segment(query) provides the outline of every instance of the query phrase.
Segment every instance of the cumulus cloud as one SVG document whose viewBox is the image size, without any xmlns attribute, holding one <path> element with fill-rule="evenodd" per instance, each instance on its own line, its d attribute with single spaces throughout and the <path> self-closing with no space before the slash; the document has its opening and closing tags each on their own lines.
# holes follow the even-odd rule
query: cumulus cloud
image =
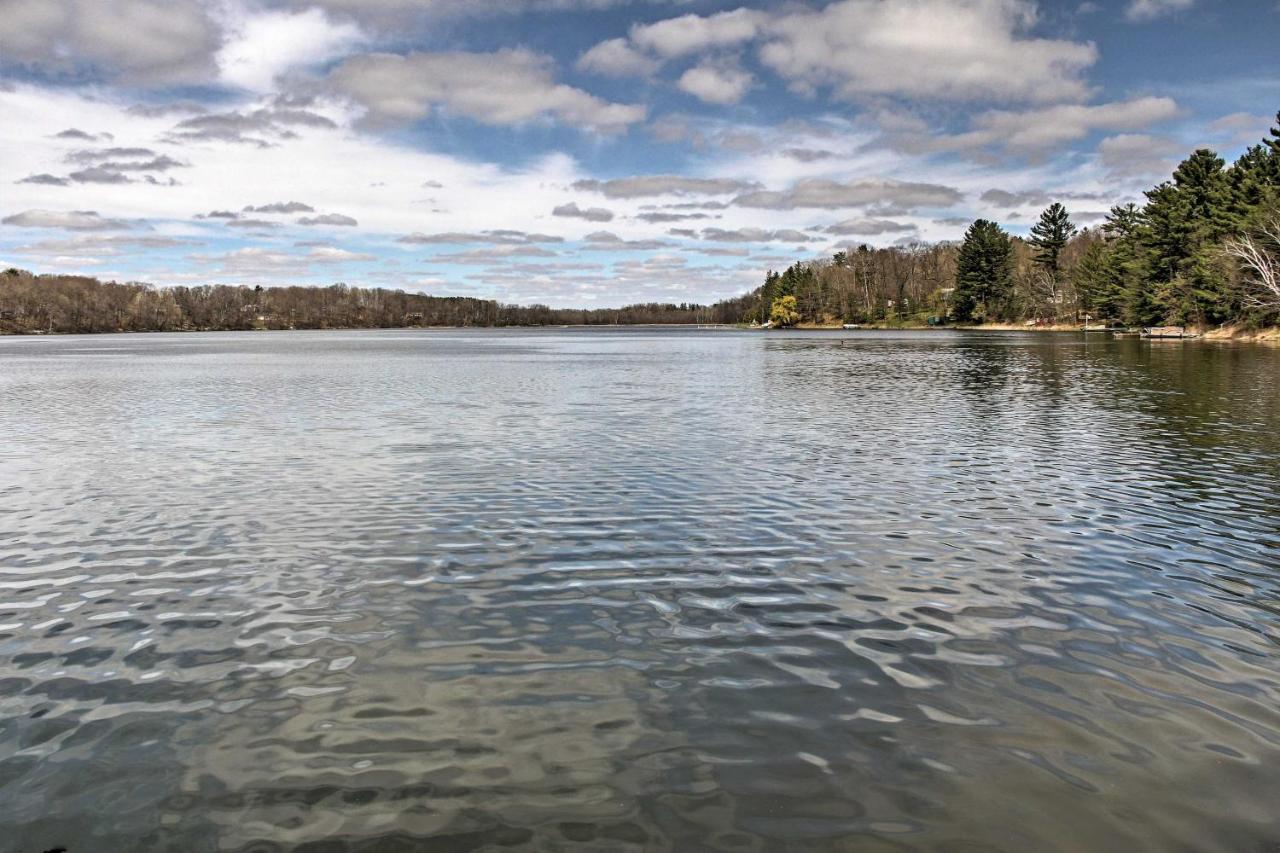
<svg viewBox="0 0 1280 853">
<path fill-rule="evenodd" d="M 942 185 L 882 179 L 868 179 L 846 182 L 815 178 L 801 180 L 786 191 L 760 190 L 739 195 L 732 202 L 741 207 L 787 210 L 802 208 L 837 209 L 883 203 L 889 203 L 909 208 L 922 207 L 948 207 L 958 203 L 964 198 L 958 189 Z"/>
<path fill-rule="evenodd" d="M 298 8 L 320 7 L 338 19 L 352 19 L 367 27 L 398 35 L 431 26 L 452 19 L 498 15 L 510 15 L 536 11 L 599 10 L 623 4 L 627 0 L 272 0 L 273 5 Z"/>
<path fill-rule="evenodd" d="M 676 83 L 678 88 L 708 103 L 725 105 L 739 102 L 751 87 L 754 79 L 750 74 L 735 66 L 712 63 L 703 63 L 684 72 Z"/>
<path fill-rule="evenodd" d="M 804 163 L 808 163 L 835 158 L 837 155 L 833 152 L 822 149 L 792 148 L 783 149 L 782 155 Z"/>
<path fill-rule="evenodd" d="M 1237 112 L 1221 117 L 1209 124 L 1208 130 L 1215 134 L 1220 134 L 1232 144 L 1251 143 L 1266 135 L 1274 117 L 1267 115 L 1257 115 L 1246 112 Z"/>
<path fill-rule="evenodd" d="M 313 247 L 307 256 L 311 260 L 322 263 L 338 263 L 360 261 L 369 261 L 377 259 L 374 255 L 363 253 L 358 253 L 332 246 L 324 245 Z"/>
<path fill-rule="evenodd" d="M 916 231 L 916 225 L 872 217 L 845 220 L 826 227 L 824 231 L 830 234 L 844 236 L 877 236 L 887 234 Z"/>
<path fill-rule="evenodd" d="M 724 48 L 742 44 L 752 40 L 758 35 L 768 17 L 762 12 L 742 8 L 707 16 L 690 14 L 645 25 L 634 26 L 630 32 L 631 42 L 637 46 L 667 58 L 687 55 L 713 48 Z"/>
<path fill-rule="evenodd" d="M 1180 150 L 1178 145 L 1167 139 L 1141 134 L 1120 134 L 1102 140 L 1098 147 L 1098 161 L 1106 170 L 1109 178 L 1116 180 L 1145 179 L 1168 174 L 1172 171 Z"/>
<path fill-rule="evenodd" d="M 100 136 L 75 128 L 68 128 L 58 133 L 54 134 L 54 138 L 84 141 L 97 141 Z M 109 139 L 113 138 L 110 133 L 100 135 L 105 139 Z"/>
<path fill-rule="evenodd" d="M 578 181 L 573 184 L 573 189 L 599 192 L 609 198 L 628 199 L 669 195 L 683 196 L 696 195 L 727 195 L 758 187 L 757 183 L 723 178 L 693 178 L 674 175 L 652 175 L 613 179 L 604 181 L 591 179 Z"/>
<path fill-rule="evenodd" d="M 735 229 L 707 228 L 702 230 L 701 237 L 705 240 L 713 242 L 790 242 L 801 243 L 813 241 L 815 238 L 799 230 L 791 229 L 770 230 L 757 228 L 743 228 Z"/>
<path fill-rule="evenodd" d="M 90 234 L 64 238 L 43 240 L 8 250 L 17 254 L 41 257 L 68 257 L 119 256 L 126 251 L 133 252 L 142 249 L 164 249 L 193 244 L 191 241 L 170 237 Z"/>
<path fill-rule="evenodd" d="M 221 31 L 209 12 L 208 4 L 191 0 L 0 0 L 0 64 L 17 65 L 42 74 L 98 74 L 141 86 L 206 82 L 213 67 L 213 56 L 221 42 Z"/>
<path fill-rule="evenodd" d="M 161 155 L 150 159 L 138 161 L 128 161 L 106 160 L 97 164 L 97 168 L 108 169 L 120 172 L 163 172 L 178 168 L 187 168 L 189 164 L 166 155 Z"/>
<path fill-rule="evenodd" d="M 73 172 L 68 176 L 71 181 L 79 183 L 118 184 L 129 183 L 130 179 L 119 171 L 96 166 Z"/>
<path fill-rule="evenodd" d="M 333 120 L 315 111 L 288 106 L 271 106 L 244 112 L 232 111 L 194 115 L 179 122 L 165 139 L 172 143 L 207 142 L 224 142 L 266 147 L 271 143 L 261 138 L 263 134 L 287 139 L 295 134 L 294 127 L 329 129 L 338 127 Z"/>
<path fill-rule="evenodd" d="M 69 163 L 90 164 L 109 159 L 147 159 L 157 157 L 157 153 L 149 148 L 133 147 L 114 147 L 102 149 L 80 149 L 67 153 L 64 159 Z"/>
<path fill-rule="evenodd" d="M 557 252 L 535 245 L 499 245 L 493 247 L 436 255 L 431 258 L 434 262 L 472 266 L 485 266 L 497 263 L 503 263 L 512 258 L 535 257 L 558 257 Z"/>
<path fill-rule="evenodd" d="M 1127 101 L 1090 105 L 1068 104 L 1021 112 L 991 111 L 975 118 L 973 131 L 942 141 L 962 148 L 989 145 L 999 145 L 1015 152 L 1039 152 L 1083 138 L 1092 132 L 1103 130 L 1133 130 L 1172 119 L 1179 114 L 1179 107 L 1173 99 L 1165 97 L 1142 97 Z"/>
<path fill-rule="evenodd" d="M 1049 194 L 1042 190 L 1009 191 L 993 188 L 981 193 L 980 200 L 988 204 L 1006 208 L 1013 208 L 1031 205 L 1038 206 L 1048 205 L 1051 201 Z"/>
<path fill-rule="evenodd" d="M 311 205 L 290 200 L 289 202 L 277 202 L 256 206 L 245 206 L 242 211 L 253 213 L 276 214 L 311 213 L 315 210 Z"/>
<path fill-rule="evenodd" d="M 575 65 L 579 71 L 614 77 L 637 76 L 646 76 L 656 71 L 660 63 L 634 47 L 625 38 L 615 38 L 597 44 L 580 56 Z"/>
<path fill-rule="evenodd" d="M 604 133 L 618 132 L 645 118 L 645 107 L 607 102 L 580 89 L 554 82 L 551 58 L 522 49 L 510 49 L 489 53 L 445 52 L 440 53 L 368 54 L 347 59 L 330 74 L 330 87 L 366 109 L 370 118 L 377 122 L 405 123 L 420 120 L 436 109 L 493 125 L 513 125 L 551 117 L 568 125 Z"/>
<path fill-rule="evenodd" d="M 85 231 L 102 230 L 125 230 L 133 227 L 132 223 L 121 219 L 104 218 L 95 211 L 57 211 L 32 209 L 0 219 L 0 224 L 30 228 L 54 228 Z"/>
<path fill-rule="evenodd" d="M 227 227 L 241 229 L 251 229 L 266 230 L 280 228 L 280 223 L 268 220 L 249 218 L 237 218 L 225 222 Z"/>
<path fill-rule="evenodd" d="M 769 24 L 769 35 L 760 52 L 761 60 L 803 93 L 829 86 L 837 97 L 848 99 L 895 95 L 951 101 L 989 99 L 1032 102 L 1080 100 L 1089 92 L 1080 75 L 1096 61 L 1098 53 L 1094 44 L 1032 37 L 1028 33 L 1036 20 L 1036 6 L 1029 0 L 842 0 L 815 11 L 803 10 L 778 17 Z"/>
<path fill-rule="evenodd" d="M 574 202 L 557 206 L 552 211 L 552 216 L 568 218 L 579 218 L 593 222 L 607 222 L 613 220 L 615 214 L 608 209 L 595 207 L 582 209 Z"/>
<path fill-rule="evenodd" d="M 40 173 L 31 175 L 16 182 L 20 184 L 32 184 L 52 186 L 68 186 L 71 182 L 66 178 L 60 177 L 46 173 Z"/>
<path fill-rule="evenodd" d="M 564 238 L 551 235 L 513 230 L 491 230 L 476 233 L 454 232 L 437 233 L 433 234 L 415 233 L 399 238 L 396 242 L 413 245 L 449 245 L 472 244 L 507 245 L 525 245 L 543 243 L 562 243 Z"/>
<path fill-rule="evenodd" d="M 373 256 L 355 253 L 332 246 L 316 246 L 303 255 L 261 247 L 244 247 L 219 255 L 192 255 L 191 259 L 203 264 L 216 265 L 220 273 L 238 275 L 269 277 L 278 274 L 304 274 L 315 264 L 329 265 L 359 261 L 374 260 Z"/>
<path fill-rule="evenodd" d="M 324 226 L 353 227 L 358 226 L 358 222 L 355 218 L 341 214 L 332 213 L 319 215 L 312 217 L 302 217 L 297 220 L 299 224 L 306 226 Z"/>
<path fill-rule="evenodd" d="M 216 57 L 221 76 L 225 83 L 252 91 L 269 92 L 280 77 L 295 67 L 320 66 L 349 52 L 352 47 L 366 39 L 359 27 L 349 21 L 335 22 L 320 8 L 309 8 L 300 11 L 274 10 L 263 11 L 247 16 L 230 35 Z"/>
<path fill-rule="evenodd" d="M 583 248 L 589 251 L 615 251 L 654 250 L 669 247 L 670 243 L 664 241 L 647 239 L 635 240 L 626 240 L 611 232 L 605 231 L 599 231 L 587 235 L 584 239 Z"/>
<path fill-rule="evenodd" d="M 668 223 L 692 220 L 702 220 L 711 218 L 708 214 L 702 213 L 677 213 L 655 212 L 646 212 L 637 215 L 635 218 L 640 221 L 657 224 L 660 223 Z"/>
</svg>

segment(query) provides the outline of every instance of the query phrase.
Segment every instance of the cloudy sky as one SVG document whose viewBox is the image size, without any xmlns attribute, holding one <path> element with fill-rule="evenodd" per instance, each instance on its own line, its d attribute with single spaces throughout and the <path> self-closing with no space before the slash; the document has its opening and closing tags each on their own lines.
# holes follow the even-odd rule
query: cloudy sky
<svg viewBox="0 0 1280 853">
<path fill-rule="evenodd" d="M 608 306 L 637 301 L 712 301 L 756 287 L 764 270 L 854 245 L 956 239 L 974 216 L 993 218 L 1020 233 L 1050 199 L 1065 202 L 1080 224 L 1095 224 L 1112 203 L 1135 199 L 1191 148 L 1208 145 L 1231 158 L 1262 136 L 1280 104 L 1280 6 L 1273 0 L 851 0 L 751 4 L 693 0 L 0 0 L 0 265 L 171 284 L 347 283 L 567 306 Z"/>
</svg>

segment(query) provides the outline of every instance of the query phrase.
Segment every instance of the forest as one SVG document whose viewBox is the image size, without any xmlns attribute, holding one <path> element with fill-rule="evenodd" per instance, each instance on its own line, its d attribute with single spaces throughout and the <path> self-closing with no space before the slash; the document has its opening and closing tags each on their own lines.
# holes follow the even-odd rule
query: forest
<svg viewBox="0 0 1280 853">
<path fill-rule="evenodd" d="M 1076 228 L 1062 203 L 1049 204 L 1026 238 L 1011 235 L 995 222 L 976 220 L 959 243 L 912 243 L 879 249 L 864 245 L 820 260 L 795 263 L 782 272 L 769 271 L 756 291 L 714 304 L 640 304 L 617 309 L 567 309 L 536 305 L 512 305 L 471 297 L 443 297 L 337 284 L 327 287 L 182 286 L 161 288 L 139 283 L 103 282 L 90 277 L 39 275 L 13 268 L 0 273 L 0 333 L 78 333 L 129 331 L 522 326 L 551 325 L 771 323 L 776 326 L 868 323 L 894 325 L 1017 323 L 1030 326 L 1102 321 L 1110 325 L 1267 326 L 1280 322 L 1280 116 L 1276 128 L 1230 165 L 1210 149 L 1195 150 L 1168 179 L 1145 193 L 1145 203 L 1114 206 L 1099 227 Z"/>
<path fill-rule="evenodd" d="M 326 287 L 253 287 L 222 285 L 156 287 L 139 283 L 103 282 L 90 277 L 37 275 L 16 268 L 0 272 L 0 333 L 68 333 L 290 329 L 388 328 L 423 326 L 471 327 L 667 323 L 732 323 L 749 311 L 749 296 L 714 306 L 645 304 L 616 309 L 555 309 L 542 305 L 522 306 L 469 297 L 439 297 L 386 289 L 351 287 L 341 283 Z"/>
<path fill-rule="evenodd" d="M 1176 168 L 1170 179 L 1145 192 L 1145 203 L 1115 206 L 1098 227 L 1077 229 L 1063 204 L 1051 203 L 1025 237 L 1012 236 L 991 220 L 974 221 L 960 243 L 910 244 L 877 249 L 864 245 L 824 260 L 796 264 L 779 273 L 770 270 L 756 296 L 748 319 L 778 325 L 827 325 L 841 322 L 915 325 L 929 323 L 1015 323 L 1045 325 L 1091 321 L 1126 326 L 1173 324 L 1204 327 L 1231 324 L 1253 327 L 1276 324 L 1280 317 L 1280 116 L 1267 139 L 1251 147 L 1231 165 L 1209 149 L 1196 150 Z"/>
</svg>

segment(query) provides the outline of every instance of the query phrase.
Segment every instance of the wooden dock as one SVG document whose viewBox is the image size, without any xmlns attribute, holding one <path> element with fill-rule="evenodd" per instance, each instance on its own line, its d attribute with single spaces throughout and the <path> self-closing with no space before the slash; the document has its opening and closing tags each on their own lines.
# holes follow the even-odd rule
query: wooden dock
<svg viewBox="0 0 1280 853">
<path fill-rule="evenodd" d="M 1188 332 L 1185 327 L 1179 326 L 1168 326 L 1166 327 L 1149 327 L 1142 330 L 1142 337 L 1153 339 L 1191 339 L 1199 337 L 1198 334 Z"/>
</svg>

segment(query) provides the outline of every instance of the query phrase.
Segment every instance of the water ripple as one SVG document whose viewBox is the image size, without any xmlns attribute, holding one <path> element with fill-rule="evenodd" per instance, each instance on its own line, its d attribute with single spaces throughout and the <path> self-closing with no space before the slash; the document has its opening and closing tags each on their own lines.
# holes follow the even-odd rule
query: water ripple
<svg viewBox="0 0 1280 853">
<path fill-rule="evenodd" d="M 1280 836 L 1274 805 L 1280 774 L 1280 396 L 1276 350 L 1018 335 L 564 331 L 166 335 L 0 340 L 0 829 L 22 849 L 238 851 L 299 850 L 1264 850 Z"/>
</svg>

